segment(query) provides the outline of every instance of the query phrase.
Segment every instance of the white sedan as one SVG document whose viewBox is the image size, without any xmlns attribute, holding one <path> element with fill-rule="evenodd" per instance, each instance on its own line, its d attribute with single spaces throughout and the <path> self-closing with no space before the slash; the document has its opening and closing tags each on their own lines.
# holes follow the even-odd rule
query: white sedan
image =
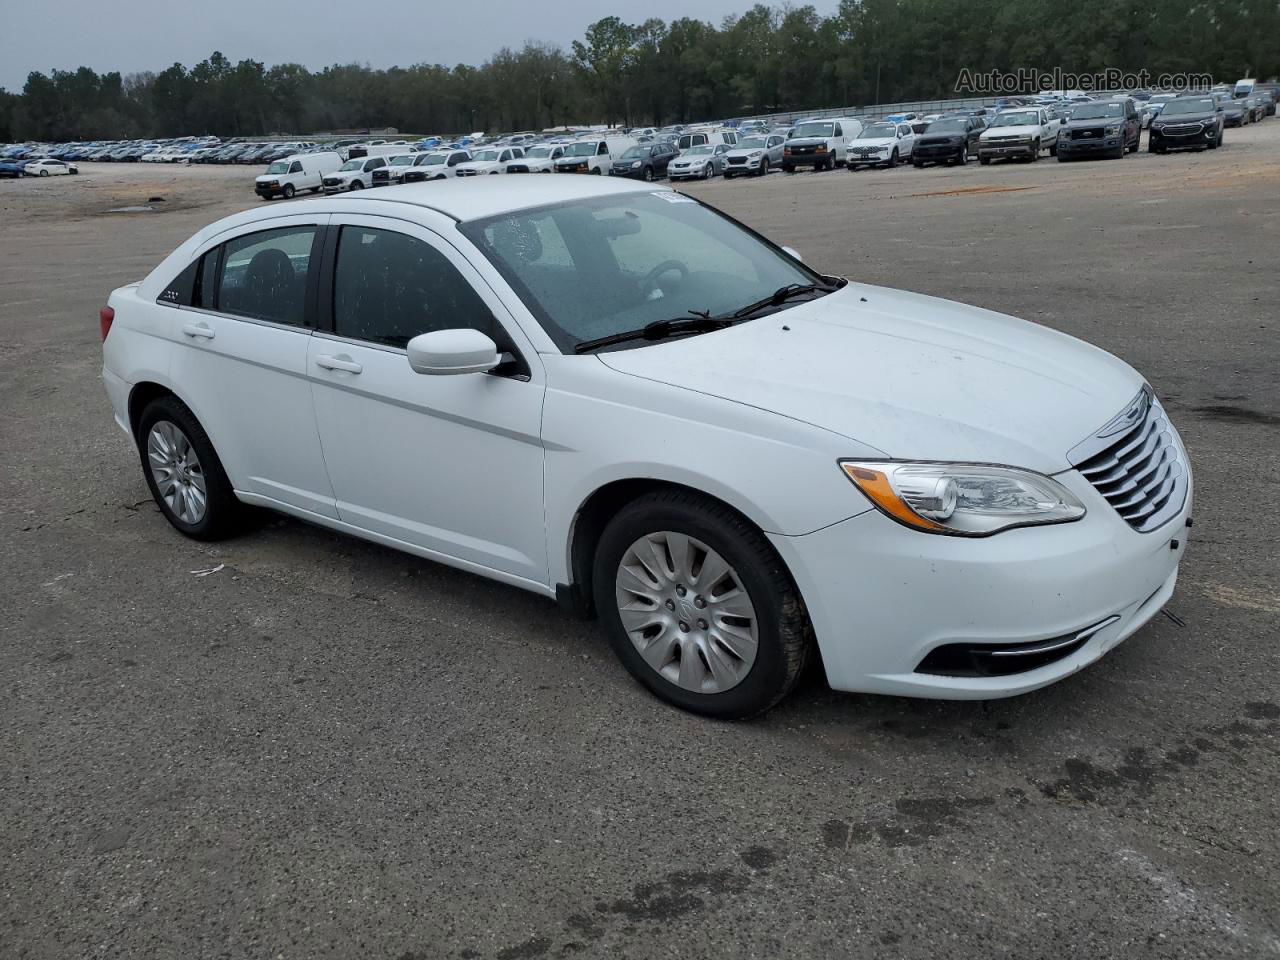
<svg viewBox="0 0 1280 960">
<path fill-rule="evenodd" d="M 1138 372 L 1106 352 L 1042 326 L 984 310 L 826 275 L 696 199 L 640 182 L 601 177 L 498 177 L 483 190 L 455 180 L 235 214 L 196 233 L 139 283 L 116 289 L 101 312 L 106 393 L 161 512 L 180 533 L 208 541 L 245 530 L 246 506 L 267 508 L 554 598 L 568 610 L 598 616 L 617 656 L 649 691 L 684 708 L 726 718 L 756 715 L 783 698 L 815 656 L 836 690 L 978 700 L 1027 692 L 1074 673 L 1109 651 L 1158 613 L 1173 592 L 1193 499 L 1186 453 L 1170 419 Z"/>
<path fill-rule="evenodd" d="M 23 169 L 25 174 L 29 176 L 44 176 L 78 174 L 78 168 L 75 164 L 55 159 L 38 159 L 25 164 Z"/>
<path fill-rule="evenodd" d="M 910 159 L 916 136 L 911 125 L 906 122 L 881 121 L 866 125 L 857 138 L 849 141 L 847 145 L 847 167 L 852 173 L 857 167 L 877 165 L 891 167 Z"/>
</svg>

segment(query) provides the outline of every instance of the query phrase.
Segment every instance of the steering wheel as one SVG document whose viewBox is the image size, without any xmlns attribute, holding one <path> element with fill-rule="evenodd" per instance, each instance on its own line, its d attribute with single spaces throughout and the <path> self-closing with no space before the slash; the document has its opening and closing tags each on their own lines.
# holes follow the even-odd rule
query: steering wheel
<svg viewBox="0 0 1280 960">
<path fill-rule="evenodd" d="M 668 259 L 655 266 L 640 282 L 641 291 L 646 297 L 650 296 L 657 287 L 657 280 L 664 274 L 676 270 L 680 275 L 680 283 L 689 277 L 689 271 L 685 264 L 673 259 Z"/>
</svg>

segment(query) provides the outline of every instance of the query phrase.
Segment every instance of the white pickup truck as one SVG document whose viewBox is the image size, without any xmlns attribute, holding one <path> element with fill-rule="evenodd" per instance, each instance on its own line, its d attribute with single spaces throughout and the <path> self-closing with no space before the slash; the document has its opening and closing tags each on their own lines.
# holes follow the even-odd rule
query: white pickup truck
<svg viewBox="0 0 1280 960">
<path fill-rule="evenodd" d="M 1050 155 L 1056 155 L 1058 138 L 1062 121 L 1042 108 L 1031 107 L 1007 110 L 996 114 L 980 136 L 978 143 L 979 162 L 985 165 L 996 159 L 1018 157 L 1034 161 L 1039 159 L 1042 151 L 1047 150 Z"/>
</svg>

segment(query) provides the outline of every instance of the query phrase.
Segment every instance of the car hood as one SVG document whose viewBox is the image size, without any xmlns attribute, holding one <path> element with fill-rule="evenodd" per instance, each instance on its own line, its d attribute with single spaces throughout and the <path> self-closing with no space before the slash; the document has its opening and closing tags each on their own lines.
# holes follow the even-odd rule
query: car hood
<svg viewBox="0 0 1280 960">
<path fill-rule="evenodd" d="M 1142 388 L 1143 378 L 1124 362 L 1088 344 L 1044 327 L 975 307 L 901 291 L 851 283 L 837 293 L 728 329 L 639 348 L 596 354 L 615 371 L 738 402 L 826 429 L 894 458 L 1001 463 L 1051 473 L 1068 469 L 1067 452 L 1115 416 Z"/>
<path fill-rule="evenodd" d="M 1118 123 L 1122 125 L 1126 122 L 1124 117 L 1106 117 L 1102 118 L 1073 119 L 1066 121 L 1065 126 L 1072 129 L 1086 127 L 1110 126 Z"/>
<path fill-rule="evenodd" d="M 675 166 L 684 166 L 701 164 L 711 159 L 713 155 L 706 154 L 704 155 L 681 156 L 672 160 L 670 165 Z"/>
<path fill-rule="evenodd" d="M 500 165 L 503 161 L 469 161 L 463 162 L 456 165 L 455 169 L 460 170 L 464 169 L 469 170 L 484 170 L 491 169 Z"/>
<path fill-rule="evenodd" d="M 1161 124 L 1174 126 L 1185 123 L 1198 123 L 1213 122 L 1217 116 L 1216 112 L 1204 112 L 1188 114 L 1177 114 L 1165 117 L 1162 112 L 1153 119 Z"/>
</svg>

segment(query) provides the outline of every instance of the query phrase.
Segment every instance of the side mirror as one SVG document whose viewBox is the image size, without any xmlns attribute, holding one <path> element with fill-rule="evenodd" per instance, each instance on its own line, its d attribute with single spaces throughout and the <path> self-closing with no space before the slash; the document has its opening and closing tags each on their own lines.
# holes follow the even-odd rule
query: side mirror
<svg viewBox="0 0 1280 960">
<path fill-rule="evenodd" d="M 782 246 L 781 250 L 799 262 L 803 262 L 803 258 L 799 252 L 790 246 Z"/>
<path fill-rule="evenodd" d="M 482 332 L 468 327 L 428 332 L 415 337 L 407 343 L 407 356 L 409 364 L 416 373 L 428 375 L 450 375 L 488 372 L 498 365 L 500 361 L 495 342 Z"/>
</svg>

